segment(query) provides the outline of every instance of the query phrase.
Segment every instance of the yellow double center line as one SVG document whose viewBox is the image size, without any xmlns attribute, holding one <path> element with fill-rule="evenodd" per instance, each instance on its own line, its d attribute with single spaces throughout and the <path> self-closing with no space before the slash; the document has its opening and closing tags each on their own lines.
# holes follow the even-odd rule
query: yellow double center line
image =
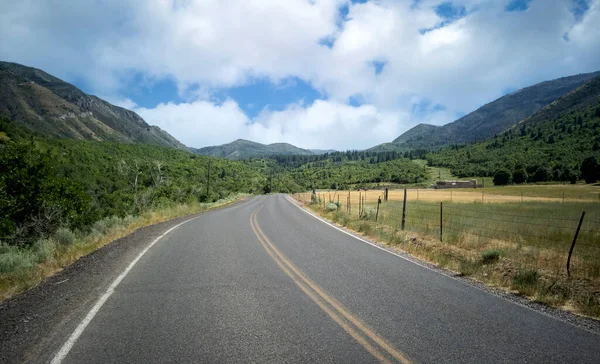
<svg viewBox="0 0 600 364">
<path fill-rule="evenodd" d="M 394 360 L 404 363 L 412 362 L 401 352 L 390 343 L 378 334 L 354 315 L 338 301 L 332 297 L 319 286 L 309 278 L 288 259 L 278 249 L 267 237 L 262 230 L 259 225 L 256 218 L 257 214 L 264 206 L 262 206 L 253 212 L 250 218 L 251 226 L 258 240 L 269 255 L 277 264 L 295 283 L 299 288 L 353 338 L 371 354 L 382 363 L 390 363 Z"/>
</svg>

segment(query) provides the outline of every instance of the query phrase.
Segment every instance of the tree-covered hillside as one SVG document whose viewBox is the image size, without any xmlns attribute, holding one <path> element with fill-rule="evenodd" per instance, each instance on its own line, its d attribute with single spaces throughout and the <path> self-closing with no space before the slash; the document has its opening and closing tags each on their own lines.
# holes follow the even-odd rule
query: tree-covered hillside
<svg viewBox="0 0 600 364">
<path fill-rule="evenodd" d="M 557 181 L 575 181 L 581 179 L 592 181 L 593 177 L 586 178 L 587 174 L 582 172 L 582 165 L 587 158 L 593 168 L 595 160 L 600 157 L 600 76 L 573 91 L 507 131 L 485 141 L 463 146 L 453 146 L 438 152 L 428 154 L 426 158 L 430 165 L 449 167 L 457 176 L 493 176 L 499 173 L 498 184 L 515 183 Z"/>
<path fill-rule="evenodd" d="M 238 162 L 201 156 L 172 148 L 138 144 L 126 144 L 110 142 L 81 141 L 65 139 L 49 139 L 37 137 L 7 119 L 0 119 L 0 241 L 26 244 L 62 226 L 72 228 L 84 228 L 105 217 L 135 215 L 153 208 L 194 201 L 211 202 L 237 192 L 252 193 L 261 193 L 267 180 L 259 169 Z"/>
<path fill-rule="evenodd" d="M 211 146 L 198 149 L 193 149 L 193 151 L 199 154 L 204 155 L 235 160 L 255 158 L 266 158 L 279 155 L 312 155 L 317 154 L 308 150 L 302 149 L 287 143 L 275 143 L 267 145 L 246 140 L 240 139 L 227 144 L 215 146 Z"/>
</svg>

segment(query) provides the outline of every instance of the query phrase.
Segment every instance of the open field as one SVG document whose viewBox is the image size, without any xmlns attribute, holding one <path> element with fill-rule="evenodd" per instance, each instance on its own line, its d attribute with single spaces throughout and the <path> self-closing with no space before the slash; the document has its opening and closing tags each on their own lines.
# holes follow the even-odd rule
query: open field
<svg viewBox="0 0 600 364">
<path fill-rule="evenodd" d="M 550 195 L 551 191 L 561 191 L 560 186 L 535 186 L 533 190 L 546 196 L 542 197 L 520 196 L 483 193 L 483 204 L 481 190 L 408 190 L 404 226 L 402 230 L 403 190 L 390 190 L 389 199 L 377 208 L 377 201 L 383 191 L 320 192 L 316 201 L 311 203 L 310 193 L 296 194 L 296 199 L 306 203 L 317 212 L 341 224 L 379 240 L 393 245 L 439 265 L 493 285 L 520 292 L 536 300 L 600 318 L 600 203 L 588 199 L 595 186 L 571 186 L 571 193 L 581 192 L 578 199 L 564 199 Z M 570 278 L 566 272 L 567 258 L 583 211 L 585 215 L 570 262 Z M 341 201 L 338 212 L 327 205 L 329 201 L 336 202 Z M 521 191 L 521 186 L 511 191 Z M 523 274 L 528 276 L 523 284 Z"/>
<path fill-rule="evenodd" d="M 490 187 L 474 189 L 407 189 L 407 201 L 451 202 L 466 203 L 510 203 L 533 202 L 591 202 L 600 203 L 600 186 L 579 184 L 581 185 L 533 185 Z M 357 203 L 366 196 L 366 203 L 375 203 L 379 197 L 383 197 L 383 190 L 370 190 L 366 191 L 318 191 L 319 196 L 327 201 L 332 200 L 337 202 L 339 197 L 341 203 L 346 204 L 349 195 L 351 204 Z M 402 189 L 390 189 L 388 195 L 389 201 L 402 201 L 404 192 Z M 310 198 L 310 193 L 306 192 L 305 199 Z"/>
</svg>

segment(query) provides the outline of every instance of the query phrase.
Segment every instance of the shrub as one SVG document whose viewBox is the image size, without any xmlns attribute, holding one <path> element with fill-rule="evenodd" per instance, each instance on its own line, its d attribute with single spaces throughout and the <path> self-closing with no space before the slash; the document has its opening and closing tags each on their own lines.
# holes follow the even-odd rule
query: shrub
<svg viewBox="0 0 600 364">
<path fill-rule="evenodd" d="M 405 244 L 405 243 L 409 242 L 410 239 L 406 233 L 397 229 L 396 229 L 391 233 L 389 241 L 391 245 Z"/>
<path fill-rule="evenodd" d="M 539 275 L 538 270 L 527 269 L 518 272 L 513 279 L 514 286 L 519 287 L 523 287 L 536 285 L 538 281 Z"/>
<path fill-rule="evenodd" d="M 375 220 L 376 212 L 374 209 L 369 208 L 365 208 L 362 215 L 361 214 L 361 219 L 366 220 Z"/>
<path fill-rule="evenodd" d="M 475 260 L 465 259 L 461 259 L 459 263 L 459 269 L 461 274 L 464 275 L 471 275 L 475 273 L 479 267 L 480 267 L 481 263 Z"/>
<path fill-rule="evenodd" d="M 481 258 L 483 264 L 490 264 L 494 263 L 498 261 L 502 253 L 498 250 L 485 250 L 481 255 L 482 260 Z"/>
<path fill-rule="evenodd" d="M 344 226 L 345 226 L 349 223 L 350 219 L 350 217 L 346 212 L 337 210 L 333 215 L 332 220 L 335 222 L 339 223 Z"/>
<path fill-rule="evenodd" d="M 26 249 L 19 248 L 15 246 L 9 246 L 6 244 L 1 244 L 0 251 L 0 273 L 9 273 L 23 270 L 31 268 L 36 265 L 35 257 L 30 250 Z"/>
<path fill-rule="evenodd" d="M 60 228 L 54 233 L 53 237 L 56 242 L 61 245 L 67 246 L 72 244 L 76 240 L 76 236 L 75 235 L 72 231 L 67 228 Z"/>
<path fill-rule="evenodd" d="M 369 234 L 372 232 L 372 227 L 370 223 L 365 221 L 361 221 L 358 226 L 358 231 L 360 232 L 368 235 Z"/>
<path fill-rule="evenodd" d="M 56 242 L 52 239 L 40 239 L 33 245 L 32 250 L 35 254 L 35 259 L 37 263 L 41 263 L 54 256 L 56 249 Z"/>
<path fill-rule="evenodd" d="M 338 209 L 338 205 L 336 203 L 330 202 L 326 204 L 326 209 L 329 211 L 337 211 Z"/>
</svg>

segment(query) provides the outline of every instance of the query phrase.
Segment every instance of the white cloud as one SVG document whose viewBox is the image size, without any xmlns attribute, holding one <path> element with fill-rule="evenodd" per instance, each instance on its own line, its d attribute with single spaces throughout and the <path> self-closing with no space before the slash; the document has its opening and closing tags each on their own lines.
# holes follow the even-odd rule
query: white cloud
<svg viewBox="0 0 600 364">
<path fill-rule="evenodd" d="M 399 133 L 399 118 L 408 119 L 408 116 L 397 112 L 383 112 L 371 105 L 355 107 L 336 102 L 319 100 L 308 106 L 293 104 L 281 111 L 264 110 L 254 119 L 248 118 L 234 100 L 228 100 L 221 104 L 216 104 L 209 101 L 201 101 L 177 104 L 172 103 L 162 104 L 153 109 L 139 108 L 133 109 L 147 121 L 166 130 L 188 146 L 197 147 L 227 143 L 240 138 L 265 143 L 286 142 L 306 148 L 322 148 L 343 150 L 348 148 L 350 141 L 355 149 L 364 149 L 379 143 L 389 141 L 390 137 Z"/>
<path fill-rule="evenodd" d="M 83 79 L 92 92 L 108 95 L 120 105 L 137 110 L 148 122 L 157 124 L 191 146 L 223 143 L 239 137 L 265 142 L 289 141 L 304 147 L 329 148 L 360 148 L 393 139 L 400 133 L 419 122 L 449 123 L 458 112 L 467 112 L 500 96 L 507 88 L 518 88 L 548 79 L 600 69 L 600 0 L 592 0 L 584 17 L 578 22 L 571 12 L 572 0 L 531 0 L 528 11 L 507 13 L 503 10 L 510 0 L 453 0 L 454 5 L 465 5 L 467 16 L 437 29 L 444 21 L 433 10 L 440 0 L 422 0 L 415 6 L 412 0 L 384 0 L 350 3 L 346 0 L 170 0 L 100 2 L 24 0 L 15 3 L 1 0 L 3 11 L 0 15 L 0 58 L 36 66 L 65 79 Z M 251 83 L 258 78 L 279 82 L 289 77 L 297 77 L 311 84 L 327 97 L 310 105 L 295 103 L 278 112 L 265 110 L 252 121 L 232 99 L 219 105 L 209 100 L 211 92 Z M 168 78 L 175 80 L 186 103 L 175 105 L 167 100 L 152 110 L 139 108 L 120 89 L 133 72 L 152 79 Z M 446 106 L 444 111 L 431 110 L 417 114 L 411 112 L 415 104 L 425 100 Z M 377 76 L 371 63 L 376 60 L 386 62 L 382 73 Z M 342 21 L 338 10 L 341 4 L 350 4 L 346 21 Z M 348 106 L 350 96 L 357 96 L 366 103 L 360 107 Z M 331 49 L 318 43 L 325 38 L 335 40 Z M 433 29 L 421 35 L 420 29 Z M 257 99 L 253 108 L 262 103 Z"/>
</svg>

